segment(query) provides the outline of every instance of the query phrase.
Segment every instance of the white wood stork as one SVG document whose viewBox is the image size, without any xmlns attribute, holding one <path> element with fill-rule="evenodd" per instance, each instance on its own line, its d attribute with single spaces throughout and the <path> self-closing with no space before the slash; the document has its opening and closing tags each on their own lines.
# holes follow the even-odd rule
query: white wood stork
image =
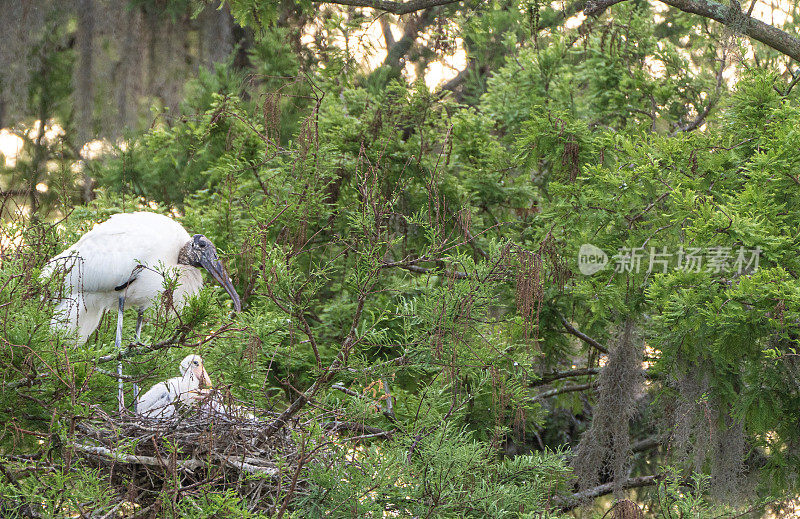
<svg viewBox="0 0 800 519">
<path fill-rule="evenodd" d="M 176 412 L 175 403 L 180 402 L 191 404 L 206 397 L 206 392 L 199 389 L 202 382 L 211 389 L 212 384 L 209 376 L 204 367 L 202 358 L 198 355 L 187 355 L 180 364 L 181 376 L 172 378 L 157 384 L 137 399 L 136 414 L 148 418 L 172 418 Z"/>
<path fill-rule="evenodd" d="M 136 329 L 137 343 L 140 337 L 143 311 L 154 302 L 164 289 L 164 271 L 172 271 L 177 274 L 178 285 L 173 294 L 173 302 L 177 311 L 184 305 L 188 297 L 199 292 L 202 285 L 202 277 L 198 268 L 203 267 L 223 286 L 232 299 L 235 311 L 241 311 L 240 300 L 218 255 L 215 246 L 202 234 L 190 235 L 181 225 L 167 216 L 149 212 L 118 213 L 80 237 L 79 241 L 49 261 L 43 270 L 42 277 L 46 277 L 57 271 L 64 272 L 66 297 L 55 308 L 51 327 L 76 334 L 77 344 L 82 344 L 97 327 L 105 311 L 117 309 L 118 313 L 115 346 L 121 350 L 123 310 L 135 306 L 139 312 Z M 124 408 L 124 397 L 122 389 L 122 363 L 118 363 L 119 387 L 118 395 L 120 411 Z M 139 390 L 134 384 L 134 394 Z"/>
</svg>

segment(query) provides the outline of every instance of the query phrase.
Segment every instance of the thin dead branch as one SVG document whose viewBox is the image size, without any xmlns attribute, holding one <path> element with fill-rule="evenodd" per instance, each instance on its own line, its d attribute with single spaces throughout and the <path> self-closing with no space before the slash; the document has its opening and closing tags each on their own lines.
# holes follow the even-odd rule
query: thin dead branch
<svg viewBox="0 0 800 519">
<path fill-rule="evenodd" d="M 589 501 L 598 497 L 610 494 L 617 490 L 624 490 L 656 485 L 664 476 L 659 475 L 652 475 L 648 476 L 641 476 L 629 479 L 615 486 L 613 482 L 603 484 L 574 494 L 560 505 L 561 512 L 567 512 L 579 506 L 583 503 Z"/>
<path fill-rule="evenodd" d="M 711 0 L 661 0 L 666 4 L 687 13 L 694 14 L 711 19 L 730 27 L 800 62 L 800 40 L 784 31 L 750 16 L 742 11 L 736 2 L 737 9 Z M 597 16 L 601 14 L 608 8 L 625 0 L 590 0 L 586 5 L 584 12 L 587 16 Z"/>
<path fill-rule="evenodd" d="M 325 4 L 335 4 L 362 7 L 369 7 L 374 9 L 388 12 L 397 15 L 402 15 L 435 7 L 458 3 L 462 0 L 409 0 L 405 2 L 386 0 L 315 0 L 316 3 Z"/>
<path fill-rule="evenodd" d="M 597 388 L 598 383 L 595 381 L 589 383 L 566 386 L 546 391 L 537 395 L 533 399 L 534 401 L 541 400 L 562 394 L 572 392 L 584 391 L 590 389 Z"/>
<path fill-rule="evenodd" d="M 559 317 L 564 327 L 568 333 L 580 339 L 594 348 L 603 353 L 608 354 L 608 350 L 597 341 L 580 331 L 571 324 L 563 315 L 559 314 Z"/>
</svg>

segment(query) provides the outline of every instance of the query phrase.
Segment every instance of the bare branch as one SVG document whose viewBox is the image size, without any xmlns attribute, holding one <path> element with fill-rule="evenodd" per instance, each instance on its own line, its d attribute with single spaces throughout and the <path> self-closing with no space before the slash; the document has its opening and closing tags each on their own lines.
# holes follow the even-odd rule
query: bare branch
<svg viewBox="0 0 800 519">
<path fill-rule="evenodd" d="M 297 311 L 296 316 L 302 326 L 303 330 L 307 335 L 314 354 L 318 369 L 322 369 L 322 362 L 317 344 L 313 332 L 310 327 L 302 311 Z"/>
<path fill-rule="evenodd" d="M 648 476 L 641 476 L 629 479 L 619 484 L 612 482 L 607 483 L 574 494 L 561 505 L 561 511 L 564 512 L 571 510 L 579 506 L 582 502 L 612 493 L 616 490 L 623 490 L 648 486 L 656 485 L 663 476 L 659 475 L 652 475 Z"/>
<path fill-rule="evenodd" d="M 381 66 L 387 66 L 397 70 L 401 67 L 401 61 L 411 49 L 417 39 L 419 33 L 432 24 L 436 18 L 434 11 L 429 9 L 419 15 L 414 17 L 406 23 L 402 37 L 387 49 L 387 55 Z"/>
<path fill-rule="evenodd" d="M 641 452 L 653 449 L 661 445 L 662 444 L 662 440 L 660 436 L 656 435 L 636 442 L 631 445 L 631 451 L 635 453 L 636 452 Z"/>
<path fill-rule="evenodd" d="M 673 132 L 673 136 L 679 133 L 692 131 L 699 127 L 703 123 L 710 112 L 720 99 L 723 80 L 723 73 L 725 69 L 727 61 L 727 53 L 724 53 L 720 61 L 720 67 L 717 74 L 717 82 L 714 94 L 705 107 L 694 120 L 680 127 Z M 754 0 L 752 5 L 756 4 Z"/>
<path fill-rule="evenodd" d="M 434 269 L 427 268 L 414 265 L 399 266 L 404 269 L 414 273 L 425 274 L 442 275 L 448 278 L 463 279 L 469 279 L 469 274 L 459 271 L 438 271 Z"/>
<path fill-rule="evenodd" d="M 603 353 L 608 354 L 608 350 L 597 341 L 580 331 L 575 328 L 563 315 L 559 314 L 560 319 L 567 332 L 575 336 Z"/>
<path fill-rule="evenodd" d="M 626 0 L 589 0 L 586 5 L 583 11 L 586 16 L 598 16 L 604 12 L 607 8 Z"/>
<path fill-rule="evenodd" d="M 548 384 L 559 379 L 576 377 L 594 375 L 600 372 L 600 368 L 582 368 L 573 370 L 558 372 L 558 371 L 545 374 L 538 380 L 532 383 L 531 386 L 534 387 Z"/>
<path fill-rule="evenodd" d="M 599 385 L 597 381 L 593 381 L 593 382 L 562 387 L 540 393 L 533 398 L 534 401 L 541 400 L 562 394 L 570 392 L 577 392 L 595 388 Z"/>
<path fill-rule="evenodd" d="M 350 396 L 357 398 L 363 398 L 363 396 L 356 392 L 349 389 L 338 383 L 336 383 L 331 385 L 331 389 L 334 389 L 342 392 Z"/>
<path fill-rule="evenodd" d="M 800 62 L 800 40 L 784 31 L 750 16 L 739 8 L 735 9 L 712 0 L 660 0 L 664 3 L 687 13 L 699 15 L 714 20 L 756 40 Z M 589 0 L 583 12 L 588 16 L 596 16 L 604 12 L 607 8 L 625 0 Z"/>
<path fill-rule="evenodd" d="M 480 247 L 477 244 L 475 240 L 475 236 L 470 232 L 468 228 L 464 227 L 463 230 L 465 237 L 470 245 L 472 246 L 473 250 L 485 259 L 489 259 L 489 254 Z"/>
<path fill-rule="evenodd" d="M 395 267 L 404 269 L 414 273 L 423 274 L 443 275 L 444 277 L 458 279 L 467 279 L 471 276 L 468 273 L 460 271 L 449 271 L 423 267 L 416 265 L 416 263 L 427 261 L 437 261 L 429 258 L 415 258 L 415 259 L 393 262 L 383 262 L 380 266 L 381 269 L 386 268 L 391 268 Z"/>
<path fill-rule="evenodd" d="M 703 123 L 713 107 L 716 103 L 716 100 L 711 100 L 706 106 L 703 110 L 694 120 L 679 128 L 672 134 L 674 135 L 678 133 L 692 131 L 697 128 Z"/>
<path fill-rule="evenodd" d="M 477 60 L 470 58 L 466 67 L 455 76 L 439 88 L 439 95 L 443 95 L 447 90 L 453 92 L 467 80 L 474 71 L 481 75 L 487 74 L 488 70 L 487 64 L 482 64 L 479 68 Z M 554 16 L 538 26 L 539 31 L 553 28 L 580 11 L 585 5 L 584 0 L 575 0 L 563 9 L 556 12 Z M 456 100 L 461 100 L 461 95 L 455 93 Z"/>
<path fill-rule="evenodd" d="M 316 379 L 312 386 L 302 393 L 292 402 L 290 406 L 266 426 L 266 435 L 270 436 L 279 430 L 316 395 L 316 393 L 332 379 L 339 368 L 344 365 L 352 347 L 356 342 L 357 329 L 360 322 L 368 292 L 364 287 L 358 297 L 356 310 L 354 314 L 349 333 L 344 340 L 337 356 L 321 376 Z M 372 277 L 364 283 L 368 284 Z"/>
<path fill-rule="evenodd" d="M 388 431 L 356 422 L 348 422 L 334 421 L 322 424 L 322 428 L 337 431 L 342 431 L 344 430 L 367 434 L 371 437 L 376 437 L 391 438 L 395 431 Z"/>
<path fill-rule="evenodd" d="M 688 13 L 696 14 L 712 19 L 741 31 L 750 37 L 796 60 L 800 60 L 800 40 L 777 28 L 729 7 L 711 0 L 661 0 L 670 5 Z"/>
<path fill-rule="evenodd" d="M 28 196 L 32 194 L 30 189 L 13 189 L 11 190 L 0 190 L 0 197 L 6 198 L 4 197 L 23 196 Z"/>
<path fill-rule="evenodd" d="M 90 446 L 79 444 L 72 444 L 75 449 L 123 464 L 135 464 L 164 467 L 164 461 L 156 457 L 125 454 L 113 451 L 107 448 L 98 446 Z M 278 475 L 279 471 L 277 468 L 273 467 L 258 466 L 233 456 L 217 456 L 226 465 L 248 473 L 257 474 L 264 474 L 272 476 Z M 208 462 L 200 459 L 193 458 L 189 459 L 175 461 L 175 467 L 182 470 L 193 471 L 207 466 Z"/>
<path fill-rule="evenodd" d="M 466 81 L 469 76 L 477 66 L 477 61 L 474 59 L 470 59 L 466 67 L 462 70 L 454 77 L 441 86 L 439 91 L 440 95 L 447 91 L 453 91 Z"/>
<path fill-rule="evenodd" d="M 792 80 L 788 86 L 786 91 L 782 93 L 782 96 L 788 96 L 791 92 L 800 79 L 800 70 L 798 70 L 794 75 Z M 791 69 L 789 72 L 791 73 Z"/>
<path fill-rule="evenodd" d="M 374 9 L 388 12 L 397 15 L 402 15 L 435 7 L 452 4 L 461 2 L 459 0 L 409 0 L 405 2 L 389 0 L 314 0 L 318 3 L 325 4 L 334 4 L 361 7 L 369 7 Z"/>
<path fill-rule="evenodd" d="M 379 21 L 387 50 L 395 44 L 395 40 L 391 30 L 391 25 L 384 15 L 379 18 Z"/>
</svg>

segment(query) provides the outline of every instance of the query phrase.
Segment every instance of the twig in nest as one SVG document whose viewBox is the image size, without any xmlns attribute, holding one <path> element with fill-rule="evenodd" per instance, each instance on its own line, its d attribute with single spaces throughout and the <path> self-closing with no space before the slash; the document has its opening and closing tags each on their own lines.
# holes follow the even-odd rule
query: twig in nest
<svg viewBox="0 0 800 519">
<path fill-rule="evenodd" d="M 146 465 L 167 468 L 164 462 L 155 457 L 136 455 L 123 454 L 104 447 L 73 444 L 74 448 L 78 450 L 112 460 L 117 463 Z M 258 460 L 251 458 L 241 459 L 233 456 L 215 455 L 224 464 L 232 468 L 253 474 L 263 474 L 275 477 L 279 473 L 278 468 L 255 465 Z M 175 464 L 176 468 L 190 472 L 207 466 L 207 462 L 196 458 L 177 460 Z"/>
</svg>

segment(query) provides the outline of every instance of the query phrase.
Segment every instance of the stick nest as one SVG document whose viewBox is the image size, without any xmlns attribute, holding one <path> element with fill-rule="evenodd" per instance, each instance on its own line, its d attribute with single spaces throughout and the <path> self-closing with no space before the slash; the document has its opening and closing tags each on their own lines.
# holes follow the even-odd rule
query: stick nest
<svg viewBox="0 0 800 519">
<path fill-rule="evenodd" d="M 164 492 L 177 494 L 210 485 L 216 490 L 235 488 L 252 510 L 274 510 L 278 492 L 292 481 L 301 486 L 303 480 L 297 481 L 301 466 L 312 460 L 300 453 L 294 439 L 301 425 L 291 422 L 275 432 L 267 426 L 276 415 L 264 410 L 243 407 L 228 397 L 225 402 L 216 392 L 195 406 L 178 407 L 175 417 L 167 419 L 149 419 L 127 413 L 112 416 L 97 407 L 90 419 L 80 422 L 77 427 L 73 447 L 76 454 L 109 475 L 113 486 L 130 501 L 145 507 L 140 513 L 145 517 L 144 510 L 166 506 L 163 502 Z"/>
</svg>

